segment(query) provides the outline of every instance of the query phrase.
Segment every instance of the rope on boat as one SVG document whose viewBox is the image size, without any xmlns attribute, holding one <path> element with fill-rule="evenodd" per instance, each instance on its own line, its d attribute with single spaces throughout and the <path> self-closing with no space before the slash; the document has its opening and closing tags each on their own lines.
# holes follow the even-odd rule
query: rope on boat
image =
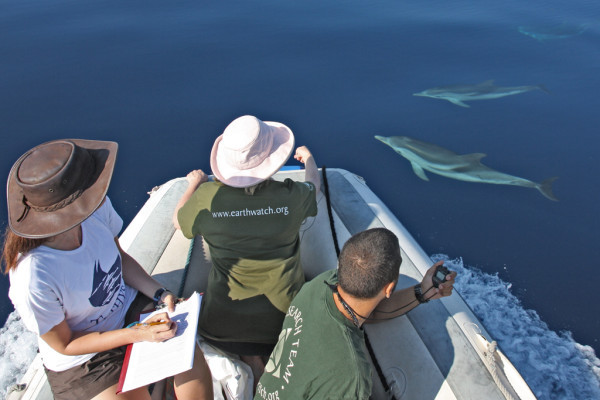
<svg viewBox="0 0 600 400">
<path fill-rule="evenodd" d="M 324 182 L 325 195 L 328 213 L 331 231 L 332 233 L 333 242 L 337 256 L 338 258 L 340 254 L 340 250 L 337 237 L 333 216 L 331 205 L 329 189 L 328 180 L 327 182 L 326 166 L 322 166 L 323 184 Z"/>
<path fill-rule="evenodd" d="M 326 201 L 332 237 L 337 257 L 340 255 L 340 250 L 337 235 L 335 228 L 331 205 L 329 187 L 327 179 L 326 166 L 322 166 L 323 183 L 324 185 Z M 395 396 L 394 396 L 378 362 L 368 337 L 367 333 L 363 330 L 366 346 L 376 371 L 384 389 L 390 396 L 390 400 L 396 400 Z"/>
<path fill-rule="evenodd" d="M 497 348 L 497 341 L 487 342 L 487 350 L 485 353 L 485 359 L 488 364 L 492 377 L 497 386 L 507 400 L 516 400 L 512 395 L 508 389 L 501 380 L 498 374 L 495 356 Z"/>
</svg>

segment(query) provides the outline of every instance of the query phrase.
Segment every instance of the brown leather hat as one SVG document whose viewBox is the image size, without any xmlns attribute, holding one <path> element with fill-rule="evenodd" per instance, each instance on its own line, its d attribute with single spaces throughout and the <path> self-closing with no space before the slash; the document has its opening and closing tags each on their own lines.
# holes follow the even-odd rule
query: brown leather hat
<svg viewBox="0 0 600 400">
<path fill-rule="evenodd" d="M 62 233 L 81 223 L 91 215 L 102 202 L 107 192 L 114 168 L 118 146 L 116 142 L 76 139 L 65 139 L 44 143 L 30 150 L 18 159 L 11 169 L 7 184 L 7 199 L 9 223 L 10 229 L 17 235 L 28 238 L 46 238 Z"/>
</svg>

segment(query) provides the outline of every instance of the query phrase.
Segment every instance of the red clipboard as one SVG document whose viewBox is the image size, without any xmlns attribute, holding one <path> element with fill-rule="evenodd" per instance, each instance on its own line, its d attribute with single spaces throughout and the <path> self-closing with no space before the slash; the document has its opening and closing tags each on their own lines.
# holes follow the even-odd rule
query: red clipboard
<svg viewBox="0 0 600 400">
<path fill-rule="evenodd" d="M 127 371 L 129 364 L 130 355 L 131 355 L 132 344 L 128 344 L 127 347 L 125 354 L 121 371 L 118 384 L 116 393 L 118 394 L 122 392 L 124 382 Z"/>
<path fill-rule="evenodd" d="M 131 343 L 126 346 L 126 350 L 119 379 L 116 393 L 118 394 L 122 392 L 123 386 L 127 372 L 128 367 L 132 348 L 134 343 Z M 155 311 L 157 308 L 149 308 L 141 311 L 137 313 L 136 318 L 138 321 L 141 314 L 149 313 Z"/>
</svg>

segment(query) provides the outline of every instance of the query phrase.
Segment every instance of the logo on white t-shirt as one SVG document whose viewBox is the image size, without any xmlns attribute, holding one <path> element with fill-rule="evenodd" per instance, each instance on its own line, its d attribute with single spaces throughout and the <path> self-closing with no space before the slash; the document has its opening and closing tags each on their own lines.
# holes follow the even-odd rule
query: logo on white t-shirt
<svg viewBox="0 0 600 400">
<path fill-rule="evenodd" d="M 111 267 L 107 272 L 104 272 L 99 261 L 96 261 L 94 269 L 92 292 L 89 298 L 90 304 L 94 307 L 101 307 L 110 303 L 119 290 L 121 282 L 121 259 L 118 255 L 115 261 Z"/>
</svg>

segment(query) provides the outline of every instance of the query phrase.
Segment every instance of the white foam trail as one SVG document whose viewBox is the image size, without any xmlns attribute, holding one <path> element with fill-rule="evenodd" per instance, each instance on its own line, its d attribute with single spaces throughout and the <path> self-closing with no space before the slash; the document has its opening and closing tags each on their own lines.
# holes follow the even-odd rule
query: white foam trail
<svg viewBox="0 0 600 400">
<path fill-rule="evenodd" d="M 5 398 L 8 388 L 14 384 L 25 374 L 29 365 L 33 360 L 37 352 L 37 342 L 36 335 L 26 329 L 16 312 L 12 312 L 8 317 L 4 326 L 0 330 L 0 398 Z"/>
<path fill-rule="evenodd" d="M 503 281 L 496 275 L 487 274 L 474 267 L 464 267 L 462 259 L 451 260 L 447 255 L 437 254 L 430 257 L 435 261 L 444 260 L 444 264 L 451 269 L 457 271 L 456 288 L 502 349 L 523 376 L 538 399 L 559 399 L 563 400 L 588 399 L 600 399 L 600 361 L 591 347 L 582 345 L 574 341 L 570 332 L 557 333 L 549 329 L 546 323 L 542 321 L 535 311 L 524 309 L 518 299 L 509 291 L 512 285 Z"/>
</svg>

